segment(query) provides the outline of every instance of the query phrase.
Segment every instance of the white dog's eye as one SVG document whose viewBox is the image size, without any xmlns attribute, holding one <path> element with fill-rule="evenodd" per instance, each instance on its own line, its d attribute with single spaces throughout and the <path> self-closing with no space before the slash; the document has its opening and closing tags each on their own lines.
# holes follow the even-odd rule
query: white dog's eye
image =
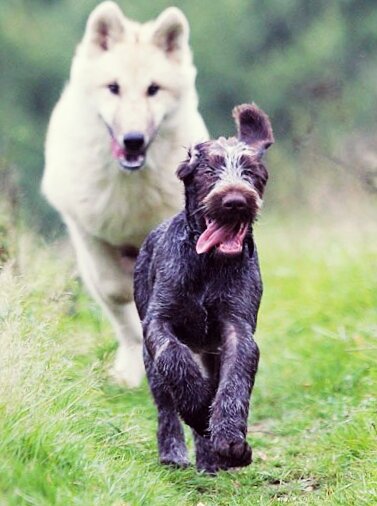
<svg viewBox="0 0 377 506">
<path fill-rule="evenodd" d="M 151 83 L 147 89 L 147 95 L 149 96 L 153 96 L 157 94 L 160 89 L 160 86 L 155 83 Z"/>
<path fill-rule="evenodd" d="M 109 84 L 108 83 L 107 87 L 111 93 L 115 95 L 119 95 L 120 91 L 120 87 L 118 83 L 114 82 Z"/>
</svg>

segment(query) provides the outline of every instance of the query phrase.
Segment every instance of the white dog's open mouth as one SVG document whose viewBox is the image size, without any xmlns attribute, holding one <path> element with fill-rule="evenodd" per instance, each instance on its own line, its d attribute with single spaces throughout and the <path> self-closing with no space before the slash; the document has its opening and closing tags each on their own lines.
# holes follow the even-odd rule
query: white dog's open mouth
<svg viewBox="0 0 377 506">
<path fill-rule="evenodd" d="M 113 157 L 117 160 L 121 168 L 125 170 L 136 170 L 140 168 L 144 165 L 146 156 L 145 150 L 141 151 L 134 152 L 128 151 L 118 143 L 116 139 L 112 135 L 111 140 L 111 145 L 112 153 Z"/>
</svg>

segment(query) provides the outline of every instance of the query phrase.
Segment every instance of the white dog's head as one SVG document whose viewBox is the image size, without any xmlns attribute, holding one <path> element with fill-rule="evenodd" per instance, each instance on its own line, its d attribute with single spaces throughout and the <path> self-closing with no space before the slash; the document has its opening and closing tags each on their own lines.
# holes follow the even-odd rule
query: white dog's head
<svg viewBox="0 0 377 506">
<path fill-rule="evenodd" d="M 97 6 L 89 17 L 83 39 L 79 46 L 72 66 L 71 79 L 82 91 L 84 100 L 88 99 L 109 130 L 112 152 L 122 168 L 132 170 L 142 167 L 145 161 L 147 149 L 159 131 L 168 126 L 173 116 L 185 102 L 186 96 L 192 99 L 196 74 L 189 46 L 189 28 L 186 16 L 177 8 L 171 7 L 162 12 L 156 20 L 143 24 L 136 23 L 125 17 L 115 2 L 107 1 Z"/>
</svg>

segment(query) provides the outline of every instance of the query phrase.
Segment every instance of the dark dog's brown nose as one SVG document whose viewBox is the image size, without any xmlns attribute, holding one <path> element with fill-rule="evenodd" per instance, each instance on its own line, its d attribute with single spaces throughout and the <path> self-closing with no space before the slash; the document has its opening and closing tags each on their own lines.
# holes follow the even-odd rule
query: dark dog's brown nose
<svg viewBox="0 0 377 506">
<path fill-rule="evenodd" d="M 245 197 L 239 192 L 230 192 L 225 195 L 222 200 L 222 207 L 227 210 L 230 211 L 242 211 L 246 209 L 247 207 L 247 201 Z"/>
<path fill-rule="evenodd" d="M 142 132 L 134 131 L 132 131 L 124 135 L 123 140 L 124 145 L 126 150 L 133 153 L 141 151 L 144 145 L 145 140 Z"/>
</svg>

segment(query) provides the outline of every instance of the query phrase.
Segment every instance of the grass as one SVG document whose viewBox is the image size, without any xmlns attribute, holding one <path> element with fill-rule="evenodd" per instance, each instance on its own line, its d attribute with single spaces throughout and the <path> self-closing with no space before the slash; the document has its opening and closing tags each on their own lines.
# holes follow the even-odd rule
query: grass
<svg viewBox="0 0 377 506">
<path fill-rule="evenodd" d="M 183 471 L 165 469 L 157 463 L 155 432 L 156 414 L 146 385 L 135 391 L 125 391 L 109 383 L 106 372 L 114 353 L 115 346 L 109 325 L 72 276 L 70 264 L 62 258 L 60 250 L 28 241 L 16 266 L 9 262 L 2 268 L 0 285 L 0 505 L 167 506 L 227 506 L 289 504 L 373 505 L 377 503 L 377 436 L 376 241 L 372 245 L 373 232 L 360 226 L 280 223 L 268 218 L 256 229 L 265 285 L 265 291 L 256 339 L 261 347 L 261 362 L 253 395 L 249 435 L 254 451 L 254 462 L 249 468 L 236 472 L 222 472 L 215 478 L 198 474 L 193 467 Z"/>
</svg>

